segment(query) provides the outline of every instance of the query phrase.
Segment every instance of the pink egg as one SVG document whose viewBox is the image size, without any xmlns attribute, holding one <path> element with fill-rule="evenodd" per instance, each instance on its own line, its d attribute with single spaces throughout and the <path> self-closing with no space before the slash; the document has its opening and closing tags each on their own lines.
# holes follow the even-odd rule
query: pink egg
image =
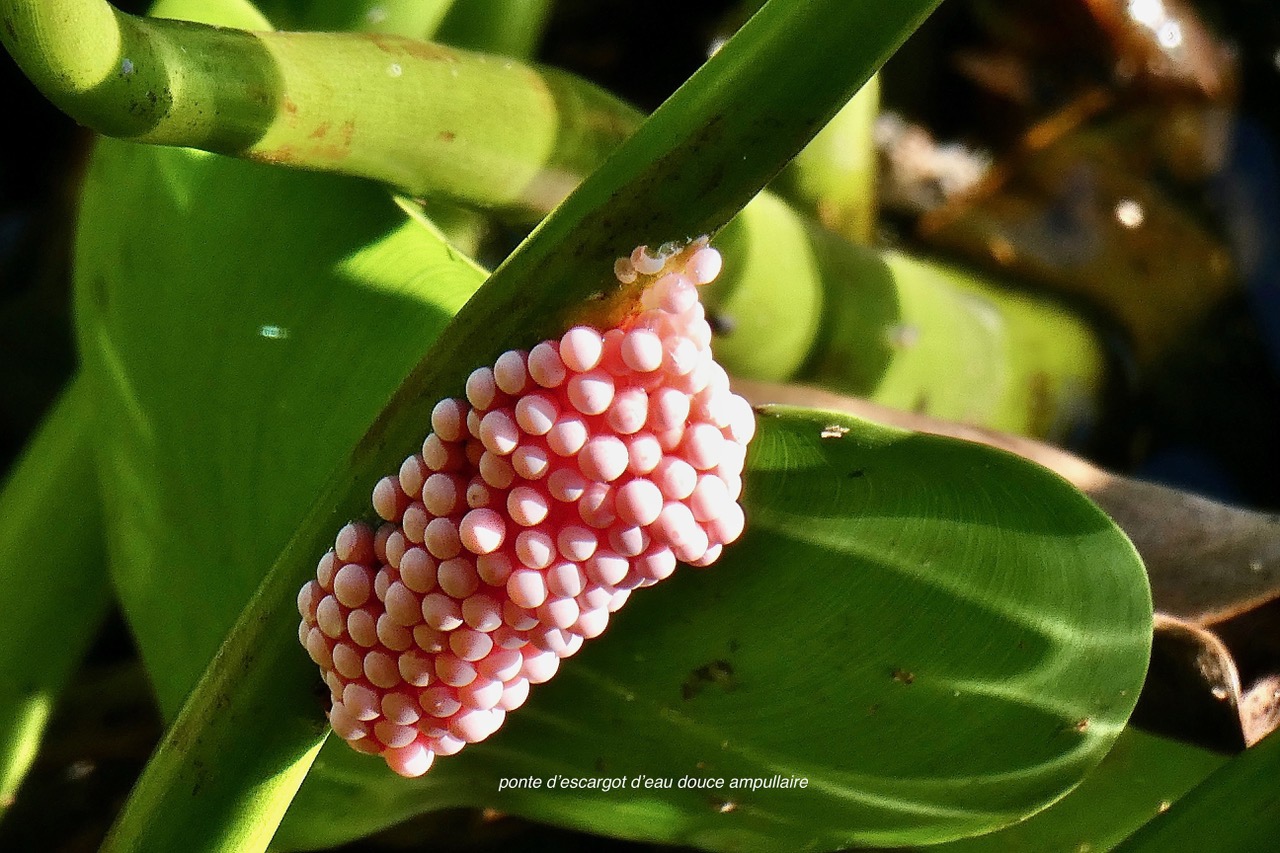
<svg viewBox="0 0 1280 853">
<path fill-rule="evenodd" d="M 519 445 L 520 431 L 512 414 L 507 409 L 497 409 L 484 414 L 480 424 L 480 439 L 487 451 L 501 456 L 509 455 Z"/>
<path fill-rule="evenodd" d="M 433 518 L 426 524 L 422 539 L 428 552 L 434 557 L 440 560 L 450 559 L 457 556 L 461 551 L 462 547 L 457 524 L 449 518 Z"/>
<path fill-rule="evenodd" d="M 640 431 L 646 424 L 648 413 L 648 396 L 642 388 L 633 387 L 624 389 L 616 393 L 607 413 L 608 424 L 613 431 L 620 435 L 631 435 Z"/>
<path fill-rule="evenodd" d="M 626 438 L 629 459 L 627 471 L 636 475 L 647 475 L 654 470 L 663 458 L 663 449 L 658 439 L 652 434 L 645 432 Z"/>
<path fill-rule="evenodd" d="M 556 548 L 553 540 L 545 531 L 537 530 L 527 530 L 521 532 L 517 537 L 515 545 L 515 551 L 517 558 L 523 566 L 535 569 L 542 569 L 550 565 L 555 556 Z"/>
<path fill-rule="evenodd" d="M 586 424 L 580 416 L 562 414 L 546 435 L 547 446 L 555 453 L 560 456 L 572 456 L 580 450 L 587 440 L 589 434 Z"/>
<path fill-rule="evenodd" d="M 663 345 L 660 337 L 652 331 L 645 329 L 637 329 L 626 334 L 621 345 L 621 356 L 626 365 L 637 372 L 654 372 L 661 366 L 663 355 Z"/>
<path fill-rule="evenodd" d="M 506 351 L 496 360 L 493 371 L 495 382 L 499 390 L 508 395 L 516 395 L 525 390 L 529 377 L 526 365 L 527 354 L 519 351 Z"/>
<path fill-rule="evenodd" d="M 521 674 L 531 684 L 540 684 L 550 680 L 558 669 L 560 660 L 556 653 L 534 649 L 530 652 L 528 646 L 525 650 L 525 659 L 522 667 Z"/>
<path fill-rule="evenodd" d="M 476 561 L 477 573 L 486 584 L 492 586 L 504 586 L 513 568 L 511 560 L 505 553 L 499 552 L 478 556 Z"/>
<path fill-rule="evenodd" d="M 443 441 L 455 442 L 463 437 L 467 407 L 460 401 L 453 399 L 446 398 L 437 403 L 431 414 L 431 424 L 433 432 Z"/>
<path fill-rule="evenodd" d="M 685 263 L 684 272 L 698 285 L 704 285 L 710 283 L 719 275 L 722 265 L 722 259 L 718 251 L 709 247 L 699 250 Z"/>
<path fill-rule="evenodd" d="M 440 589 L 449 596 L 459 602 L 474 593 L 480 587 L 480 581 L 473 561 L 466 557 L 457 557 L 442 562 L 439 566 L 437 579 Z"/>
<path fill-rule="evenodd" d="M 479 677 L 470 684 L 459 689 L 458 695 L 463 707 L 478 710 L 488 710 L 497 706 L 501 700 L 505 685 L 501 681 L 489 678 Z"/>
<path fill-rule="evenodd" d="M 437 561 L 422 547 L 413 547 L 405 551 L 400 563 L 400 574 L 401 582 L 412 591 L 424 594 L 431 591 L 435 588 L 438 565 Z"/>
<path fill-rule="evenodd" d="M 586 480 L 575 470 L 567 468 L 561 468 L 552 472 L 547 479 L 547 486 L 549 495 L 558 501 L 566 503 L 573 503 L 581 498 L 586 488 Z"/>
<path fill-rule="evenodd" d="M 569 379 L 567 387 L 568 398 L 574 409 L 586 415 L 598 415 L 604 413 L 609 407 L 615 395 L 615 387 L 612 379 L 605 371 L 594 370 L 590 372 L 575 375 Z"/>
<path fill-rule="evenodd" d="M 527 699 L 529 692 L 530 682 L 525 678 L 518 678 L 513 681 L 509 680 L 504 688 L 503 694 L 498 706 L 507 711 L 512 711 L 522 706 Z"/>
<path fill-rule="evenodd" d="M 507 503 L 507 509 L 509 517 L 518 524 L 525 527 L 529 527 L 539 524 L 546 518 L 550 508 L 549 499 L 543 492 L 531 486 L 517 486 L 508 494 Z"/>
<path fill-rule="evenodd" d="M 513 467 L 506 457 L 486 451 L 479 457 L 478 468 L 485 483 L 495 489 L 502 490 L 509 488 L 514 481 L 516 475 Z"/>
<path fill-rule="evenodd" d="M 402 464 L 398 476 L 398 480 L 402 490 L 413 499 L 419 498 L 426 478 L 431 472 L 420 456 L 416 455 L 406 458 Z"/>
<path fill-rule="evenodd" d="M 416 742 L 399 749 L 388 749 L 384 754 L 384 758 L 389 767 L 399 775 L 408 778 L 414 778 L 424 775 L 432 765 L 435 753 L 422 744 Z"/>
<path fill-rule="evenodd" d="M 544 388 L 558 388 L 564 381 L 567 374 L 566 368 L 560 356 L 558 345 L 550 342 L 545 342 L 537 345 L 531 350 L 528 358 L 527 367 L 531 377 L 536 383 Z"/>
<path fill-rule="evenodd" d="M 487 633 L 495 630 L 502 625 L 501 604 L 494 596 L 481 592 L 468 597 L 462 602 L 461 609 L 464 623 L 475 630 Z"/>
<path fill-rule="evenodd" d="M 522 569 L 513 572 L 508 580 L 506 587 L 510 600 L 520 608 L 531 609 L 538 607 L 546 600 L 547 592 L 544 576 L 539 572 L 531 569 Z"/>
<path fill-rule="evenodd" d="M 437 677 L 445 684 L 454 687 L 462 687 L 474 681 L 477 676 L 475 668 L 471 663 L 462 659 L 451 653 L 438 654 L 435 660 L 435 669 Z"/>
<path fill-rule="evenodd" d="M 468 662 L 476 662 L 487 656 L 493 647 L 493 640 L 485 633 L 466 628 L 461 628 L 452 632 L 449 637 L 449 648 L 460 660 Z"/>
<path fill-rule="evenodd" d="M 466 396 L 471 405 L 479 410 L 487 410 L 494 404 L 498 391 L 493 371 L 487 367 L 480 367 L 471 373 L 466 382 Z"/>
<path fill-rule="evenodd" d="M 547 450 L 535 445 L 525 445 L 517 448 L 511 456 L 511 463 L 516 474 L 520 477 L 530 481 L 542 479 L 550 471 L 551 463 L 551 457 Z"/>
<path fill-rule="evenodd" d="M 474 554 L 489 554 L 499 549 L 505 540 L 506 532 L 506 524 L 502 516 L 491 508 L 471 509 L 462 519 L 459 529 L 459 538 L 463 547 Z"/>
<path fill-rule="evenodd" d="M 600 435 L 592 438 L 586 442 L 578 458 L 579 469 L 587 479 L 605 483 L 615 480 L 626 472 L 629 461 L 628 446 L 619 438 L 612 435 Z"/>
<path fill-rule="evenodd" d="M 571 329 L 561 338 L 559 349 L 560 357 L 567 368 L 578 373 L 584 373 L 596 367 L 603 353 L 603 342 L 600 333 L 588 327 L 580 326 Z"/>
<path fill-rule="evenodd" d="M 398 669 L 405 682 L 415 687 L 426 687 L 434 681 L 434 658 L 427 655 L 418 650 L 411 650 L 401 653 L 397 661 Z"/>
<path fill-rule="evenodd" d="M 584 578 L 581 570 L 574 562 L 562 561 L 551 565 L 546 571 L 546 582 L 550 594 L 559 597 L 573 597 L 579 595 L 584 589 Z"/>
<path fill-rule="evenodd" d="M 584 565 L 586 576 L 593 583 L 609 586 L 614 586 L 625 578 L 630 567 L 630 563 L 626 558 L 607 550 L 598 550 Z"/>
<path fill-rule="evenodd" d="M 689 415 L 690 403 L 688 396 L 671 388 L 661 388 L 650 396 L 650 402 L 648 410 L 648 423 L 651 428 L 660 432 L 682 427 Z"/>
<path fill-rule="evenodd" d="M 551 397 L 543 394 L 530 394 L 522 397 L 517 401 L 514 411 L 517 424 L 521 430 L 531 435 L 541 436 L 550 431 L 559 414 L 559 407 Z"/>
<path fill-rule="evenodd" d="M 615 501 L 612 487 L 604 483 L 594 482 L 587 486 L 577 504 L 580 519 L 592 528 L 603 529 L 614 523 L 616 516 L 614 508 Z"/>
<path fill-rule="evenodd" d="M 462 625 L 461 609 L 458 601 L 442 593 L 431 593 L 424 597 L 421 608 L 423 619 L 428 626 L 443 631 L 450 631 Z"/>
<path fill-rule="evenodd" d="M 580 562 L 589 558 L 595 551 L 597 547 L 597 537 L 590 529 L 576 525 L 569 525 L 561 530 L 557 535 L 556 544 L 558 552 L 568 560 Z"/>
<path fill-rule="evenodd" d="M 647 479 L 637 478 L 626 483 L 619 488 L 615 500 L 615 507 L 619 519 L 626 524 L 643 526 L 653 523 L 658 517 L 664 504 L 663 493 L 655 483 Z"/>
</svg>

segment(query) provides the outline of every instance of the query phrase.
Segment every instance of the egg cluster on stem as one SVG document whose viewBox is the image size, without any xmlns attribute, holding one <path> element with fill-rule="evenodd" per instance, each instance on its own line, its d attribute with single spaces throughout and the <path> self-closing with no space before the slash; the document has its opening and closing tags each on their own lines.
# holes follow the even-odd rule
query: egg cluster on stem
<svg viewBox="0 0 1280 853">
<path fill-rule="evenodd" d="M 529 694 L 530 686 L 550 680 L 564 659 L 602 632 L 633 590 L 667 579 L 680 563 L 707 567 L 743 532 L 744 514 L 739 504 L 746 447 L 756 429 L 752 408 L 730 390 L 727 374 L 711 357 L 711 333 L 697 289 L 718 276 L 722 258 L 702 237 L 685 247 L 639 248 L 614 266 L 619 282 L 642 286 L 636 308 L 618 326 L 603 331 L 580 325 L 527 351 L 505 351 L 492 366 L 475 369 L 466 382 L 466 399 L 444 399 L 435 406 L 421 451 L 405 459 L 398 472 L 377 482 L 371 499 L 382 524 L 348 523 L 299 595 L 300 639 L 332 692 L 331 725 L 354 749 L 382 756 L 393 770 L 408 777 L 424 774 L 436 755 L 450 755 L 493 734 Z"/>
</svg>

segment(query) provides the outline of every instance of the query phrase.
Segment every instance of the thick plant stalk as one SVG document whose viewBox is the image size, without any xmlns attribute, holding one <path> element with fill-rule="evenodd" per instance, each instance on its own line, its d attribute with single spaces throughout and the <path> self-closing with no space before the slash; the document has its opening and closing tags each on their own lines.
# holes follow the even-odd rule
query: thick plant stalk
<svg viewBox="0 0 1280 853">
<path fill-rule="evenodd" d="M 140 18 L 120 13 L 101 0 L 0 0 L 5 23 L 0 39 L 31 80 L 59 107 L 82 123 L 109 136 L 150 143 L 193 147 L 265 162 L 373 178 L 412 195 L 437 195 L 495 209 L 546 213 L 640 122 L 637 112 L 619 109 L 612 97 L 565 74 L 386 34 L 246 32 L 178 21 Z"/>
<path fill-rule="evenodd" d="M 717 356 L 736 375 L 755 380 L 800 381 L 940 418 L 1037 437 L 1062 438 L 1088 427 L 1105 377 L 1106 359 L 1095 332 L 1086 322 L 1047 299 L 1011 291 L 955 268 L 901 253 L 858 246 L 811 223 L 773 196 L 762 193 L 720 234 L 716 244 L 734 261 L 706 299 L 720 328 Z M 779 280 L 778 269 L 787 270 L 785 281 Z"/>
<path fill-rule="evenodd" d="M 458 393 L 469 369 L 495 359 L 504 350 L 562 333 L 573 321 L 605 318 L 622 312 L 626 296 L 617 285 L 605 288 L 615 259 L 639 242 L 657 243 L 716 230 L 735 214 L 853 93 L 932 10 L 937 0 L 849 3 L 842 0 L 814 0 L 808 4 L 769 3 L 633 135 L 501 267 L 441 335 L 319 497 L 244 612 L 147 767 L 108 840 L 106 850 L 260 850 L 266 844 L 323 739 L 325 728 L 309 663 L 296 645 L 296 594 L 338 526 L 363 514 L 369 486 L 418 442 L 435 400 Z M 511 121 L 498 107 L 488 106 L 503 125 Z"/>
<path fill-rule="evenodd" d="M 532 55 L 542 35 L 551 12 L 551 0 L 467 0 L 454 4 L 442 23 L 437 38 L 442 42 L 459 47 L 523 59 Z"/>
<path fill-rule="evenodd" d="M 798 155 L 780 176 L 774 187 L 800 209 L 814 217 L 826 227 L 856 243 L 869 245 L 873 242 L 877 216 L 876 182 L 877 156 L 874 139 L 874 130 L 880 103 L 879 77 L 873 77 Z"/>
<path fill-rule="evenodd" d="M 1157 816 L 1115 849 L 1123 853 L 1174 850 L 1213 850 L 1225 853 L 1241 853 L 1273 847 L 1280 829 L 1280 797 L 1277 793 L 1276 777 L 1280 767 L 1280 733 L 1274 733 L 1262 742 L 1234 758 L 1215 772 L 1166 812 Z"/>
<path fill-rule="evenodd" d="M 83 379 L 76 378 L 62 394 L 0 489 L 0 585 L 17 595 L 5 618 L 5 627 L 0 644 L 0 808 L 8 807 L 34 757 L 52 707 L 96 632 L 109 604 L 102 522 L 93 457 L 92 403 Z M 48 535 L 51 520 L 59 525 L 55 535 Z"/>
</svg>

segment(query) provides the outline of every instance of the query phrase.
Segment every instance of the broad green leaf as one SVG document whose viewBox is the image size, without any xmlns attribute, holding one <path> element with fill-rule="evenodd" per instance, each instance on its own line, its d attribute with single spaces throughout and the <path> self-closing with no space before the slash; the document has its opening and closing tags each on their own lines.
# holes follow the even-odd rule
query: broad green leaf
<svg viewBox="0 0 1280 853">
<path fill-rule="evenodd" d="M 1075 785 L 1109 748 L 1134 706 L 1149 655 L 1151 614 L 1145 574 L 1128 540 L 1102 513 L 1058 477 L 1027 461 L 983 446 L 896 430 L 839 414 L 773 407 L 762 412 L 743 496 L 749 518 L 747 536 L 711 570 L 681 569 L 673 580 L 636 595 L 605 634 L 570 662 L 492 739 L 439 762 L 422 780 L 395 779 L 378 763 L 334 743 L 317 761 L 311 779 L 332 778 L 325 794 L 305 783 L 296 806 L 327 818 L 283 839 L 306 846 L 330 844 L 423 810 L 461 804 L 486 806 L 608 834 L 722 850 L 830 850 L 854 844 L 895 845 L 936 842 L 1005 825 L 1054 800 Z M 621 791 L 497 790 L 504 777 L 625 778 Z M 632 788 L 636 776 L 727 780 L 722 790 Z M 767 778 L 807 777 L 806 789 L 743 791 L 726 787 L 739 777 Z"/>
<path fill-rule="evenodd" d="M 1280 737 L 1273 733 L 1219 769 L 1166 812 L 1157 817 L 1116 848 L 1119 853 L 1153 853 L 1172 850 L 1212 850 L 1218 853 L 1240 853 L 1273 849 L 1280 835 Z"/>
<path fill-rule="evenodd" d="M 93 402 L 83 382 L 77 379 L 66 389 L 4 481 L 0 494 L 0 587 L 6 591 L 4 628 L 0 635 L 0 813 L 9 806 L 35 754 L 53 706 L 93 638 L 109 604 L 103 523 L 93 459 L 95 416 Z"/>
<path fill-rule="evenodd" d="M 340 178 L 299 174 L 178 149 L 160 150 L 104 140 L 88 176 L 78 245 L 78 314 L 85 369 L 100 402 L 102 427 L 97 446 L 105 498 L 114 529 L 112 560 L 116 586 L 167 716 L 174 715 L 261 578 L 263 568 L 286 541 L 331 468 L 337 465 L 400 378 L 481 280 L 483 275 L 418 222 L 406 218 L 379 188 Z M 274 786 L 235 773 L 237 750 L 256 759 L 292 763 L 269 737 L 236 740 L 207 765 L 221 786 L 206 784 L 203 771 L 184 791 L 212 788 L 230 798 L 271 795 Z M 204 806 L 236 850 L 257 834 L 264 845 L 275 824 L 262 827 L 256 805 L 242 827 Z M 275 677 L 256 684 L 250 674 L 235 674 L 234 690 L 269 701 L 283 686 Z M 319 735 L 318 707 L 306 700 L 291 712 Z M 306 768 L 303 763 L 288 786 L 288 774 L 272 774 L 288 790 L 275 809 L 281 814 Z M 235 712 L 225 710 L 222 724 L 235 728 Z M 310 680 L 299 671 L 297 683 L 305 696 Z M 271 228 L 245 211 L 268 215 Z M 262 713 L 252 701 L 246 714 Z"/>
</svg>

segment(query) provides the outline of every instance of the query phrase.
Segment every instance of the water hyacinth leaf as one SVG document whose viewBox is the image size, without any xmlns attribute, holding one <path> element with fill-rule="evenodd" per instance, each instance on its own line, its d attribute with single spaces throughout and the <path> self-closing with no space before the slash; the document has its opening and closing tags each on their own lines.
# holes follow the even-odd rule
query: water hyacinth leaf
<svg viewBox="0 0 1280 853">
<path fill-rule="evenodd" d="M 405 217 L 381 189 L 343 178 L 301 174 L 179 149 L 158 150 L 104 140 L 95 155 L 85 193 L 78 245 L 78 318 L 85 368 L 101 401 L 102 429 L 98 449 L 111 516 L 131 533 L 113 541 L 116 586 L 167 716 L 172 718 L 261 578 L 262 566 L 283 546 L 311 499 L 422 350 L 484 277 L 425 226 Z M 308 699 L 312 679 L 299 673 L 291 693 L 279 677 L 255 685 L 250 673 L 238 673 L 230 692 L 245 699 L 292 696 L 291 718 L 309 722 L 317 739 L 321 732 Z M 265 739 L 230 737 L 217 756 L 222 768 L 290 758 L 271 751 Z M 247 781 L 229 772 L 201 788 L 204 797 L 239 797 Z M 218 830 L 234 831 L 226 849 L 253 849 L 207 804 L 201 807 Z M 231 735 L 239 724 L 233 708 L 218 710 L 219 730 Z M 273 209 L 289 212 L 265 233 L 254 214 Z M 353 321 L 379 334 L 351 335 Z M 260 831 L 256 812 L 242 831 Z"/>
<path fill-rule="evenodd" d="M 0 638 L 0 811 L 9 806 L 35 754 L 46 723 L 58 697 L 91 642 L 110 601 L 105 561 L 104 530 L 93 457 L 94 405 L 84 382 L 78 378 L 66 389 L 4 481 L 0 496 L 0 586 L 15 595 L 14 606 L 6 609 L 5 629 Z"/>
<path fill-rule="evenodd" d="M 1123 853 L 1142 853 L 1175 849 L 1220 851 L 1230 853 L 1270 849 L 1280 834 L 1280 796 L 1275 782 L 1280 771 L 1280 738 L 1274 733 L 1223 766 L 1166 812 L 1157 817 L 1116 848 Z"/>
<path fill-rule="evenodd" d="M 744 540 L 709 571 L 681 568 L 674 579 L 635 597 L 604 636 L 589 645 L 492 738 L 438 764 L 419 781 L 380 777 L 381 765 L 343 750 L 325 750 L 312 774 L 336 780 L 323 791 L 304 784 L 296 806 L 327 818 L 303 831 L 285 822 L 281 840 L 301 846 L 326 845 L 428 808 L 474 804 L 620 836 L 712 849 L 835 849 L 855 844 L 896 845 L 937 842 L 1017 821 L 1071 789 L 1108 750 L 1133 708 L 1144 675 L 1150 640 L 1150 601 L 1142 566 L 1128 541 L 1102 513 L 1055 475 L 1012 455 L 973 444 L 906 432 L 827 412 L 770 406 L 762 411 L 743 493 L 750 521 Z M 626 778 L 624 790 L 498 789 L 502 778 Z M 733 778 L 807 777 L 806 789 L 728 789 Z M 670 790 L 629 786 L 641 775 L 678 780 Z M 725 779 L 725 788 L 678 787 L 684 779 Z"/>
</svg>

